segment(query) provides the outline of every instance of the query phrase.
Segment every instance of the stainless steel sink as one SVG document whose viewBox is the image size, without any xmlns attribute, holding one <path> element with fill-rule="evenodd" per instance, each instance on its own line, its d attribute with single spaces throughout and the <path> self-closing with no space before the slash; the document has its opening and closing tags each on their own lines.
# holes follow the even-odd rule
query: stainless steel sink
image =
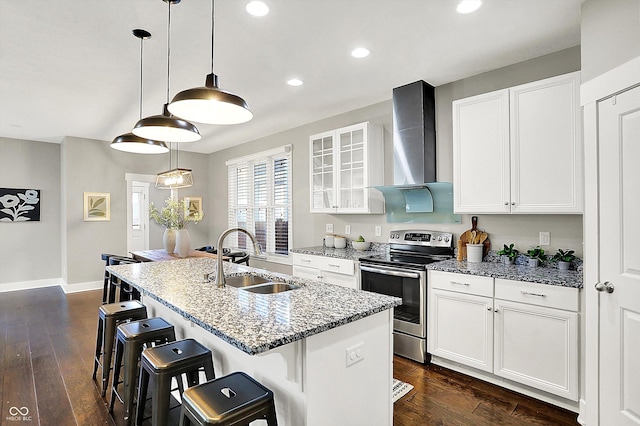
<svg viewBox="0 0 640 426">
<path fill-rule="evenodd" d="M 299 286 L 293 284 L 278 282 L 269 282 L 265 283 L 241 288 L 243 290 L 255 293 L 264 294 L 270 294 L 283 292 L 293 290 L 299 288 Z"/>
<path fill-rule="evenodd" d="M 299 288 L 297 285 L 280 282 L 273 282 L 268 279 L 254 275 L 241 275 L 239 276 L 225 277 L 226 284 L 237 288 L 255 293 L 264 294 L 272 294 L 292 290 Z"/>
<path fill-rule="evenodd" d="M 251 286 L 267 283 L 270 283 L 270 280 L 259 276 L 253 275 L 242 275 L 238 276 L 226 277 L 225 278 L 226 285 L 232 286 L 237 288 L 241 288 Z"/>
</svg>

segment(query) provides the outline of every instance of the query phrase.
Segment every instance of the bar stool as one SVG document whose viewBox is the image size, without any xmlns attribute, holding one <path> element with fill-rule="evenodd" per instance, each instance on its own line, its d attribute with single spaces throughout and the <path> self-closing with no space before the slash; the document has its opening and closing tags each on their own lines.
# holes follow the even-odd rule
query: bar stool
<svg viewBox="0 0 640 426">
<path fill-rule="evenodd" d="M 123 283 L 120 279 L 113 275 L 110 275 L 108 297 L 109 303 L 116 303 L 116 290 L 120 288 L 118 301 L 135 300 L 139 300 L 140 298 L 139 292 L 135 289 L 131 287 L 126 283 Z M 140 261 L 132 258 L 117 256 L 111 256 L 109 259 L 109 264 L 110 266 L 135 263 L 141 263 Z"/>
<path fill-rule="evenodd" d="M 116 328 L 118 324 L 127 321 L 143 319 L 147 318 L 147 314 L 146 307 L 137 300 L 102 305 L 99 309 L 99 318 L 97 332 L 96 347 L 94 361 L 94 368 L 92 377 L 95 381 L 97 375 L 98 365 L 102 370 L 102 384 L 101 397 L 105 397 L 111 369 L 111 362 L 113 349 L 116 333 Z M 99 361 L 102 356 L 102 363 Z"/>
<path fill-rule="evenodd" d="M 109 257 L 116 257 L 117 255 L 102 253 L 100 258 L 105 261 L 104 280 L 103 287 L 102 304 L 106 304 L 108 299 L 108 294 L 110 278 L 110 274 L 105 267 L 109 266 Z"/>
<path fill-rule="evenodd" d="M 211 425 L 247 425 L 251 422 L 258 419 L 266 419 L 269 426 L 277 426 L 274 398 L 273 392 L 268 389 L 243 372 L 235 372 L 228 375 L 185 390 L 183 394 L 180 421 L 180 426 L 188 426 L 194 423 L 200 426 Z"/>
<path fill-rule="evenodd" d="M 211 351 L 192 338 L 178 341 L 143 350 L 141 358 L 140 376 L 138 389 L 136 425 L 142 425 L 147 393 L 150 377 L 153 379 L 152 400 L 152 426 L 163 426 L 167 425 L 171 390 L 170 386 L 172 377 L 176 377 L 180 384 L 182 379 L 182 374 L 186 374 L 189 387 L 199 383 L 199 370 L 204 369 L 207 381 L 215 378 Z"/>
<path fill-rule="evenodd" d="M 162 318 L 157 317 L 120 324 L 117 328 L 116 349 L 109 412 L 113 413 L 116 396 L 124 405 L 124 418 L 126 426 L 131 423 L 132 409 L 137 383 L 138 365 L 143 347 L 176 341 L 174 326 L 169 323 Z M 119 378 L 124 358 L 124 374 L 123 381 L 119 382 Z M 117 389 L 119 383 L 123 383 L 122 396 L 118 394 Z"/>
</svg>

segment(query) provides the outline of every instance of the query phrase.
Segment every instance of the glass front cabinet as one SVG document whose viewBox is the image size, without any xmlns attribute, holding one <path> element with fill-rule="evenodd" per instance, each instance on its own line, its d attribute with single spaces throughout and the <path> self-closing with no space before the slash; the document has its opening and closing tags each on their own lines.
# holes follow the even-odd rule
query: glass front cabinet
<svg viewBox="0 0 640 426">
<path fill-rule="evenodd" d="M 310 213 L 353 214 L 363 214 L 384 213 L 384 199 L 379 191 L 369 187 L 383 185 L 384 173 L 382 126 L 364 122 L 310 136 Z"/>
</svg>

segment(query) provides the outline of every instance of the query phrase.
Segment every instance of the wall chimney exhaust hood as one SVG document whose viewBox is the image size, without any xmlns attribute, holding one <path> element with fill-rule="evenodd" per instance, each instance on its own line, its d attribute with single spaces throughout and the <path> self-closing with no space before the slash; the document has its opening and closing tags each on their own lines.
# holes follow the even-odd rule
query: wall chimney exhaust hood
<svg viewBox="0 0 640 426">
<path fill-rule="evenodd" d="M 434 223 L 460 223 L 460 215 L 453 215 L 453 191 L 451 183 L 436 182 L 435 96 L 435 88 L 424 81 L 421 80 L 393 89 L 393 120 L 394 186 L 375 186 L 385 196 L 385 209 L 387 216 L 387 222 L 396 222 L 411 223 L 415 222 Z"/>
</svg>

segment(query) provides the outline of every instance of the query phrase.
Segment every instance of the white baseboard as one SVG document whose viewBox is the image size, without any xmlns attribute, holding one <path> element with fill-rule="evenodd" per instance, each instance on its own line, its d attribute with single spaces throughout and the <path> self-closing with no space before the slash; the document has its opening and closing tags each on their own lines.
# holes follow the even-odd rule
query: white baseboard
<svg viewBox="0 0 640 426">
<path fill-rule="evenodd" d="M 579 404 L 579 417 L 578 415 L 577 421 L 580 425 L 585 426 L 586 426 L 587 423 L 585 418 L 586 416 L 586 402 L 584 399 L 580 399 Z"/>
<path fill-rule="evenodd" d="M 103 281 L 94 281 L 90 282 L 79 283 L 69 284 L 61 284 L 62 289 L 66 294 L 86 291 L 102 289 L 103 287 Z"/>
<path fill-rule="evenodd" d="M 0 284 L 0 293 L 3 292 L 25 290 L 45 287 L 56 286 L 62 286 L 62 278 L 53 278 L 49 279 L 46 279 L 30 281 L 7 283 Z"/>
</svg>

